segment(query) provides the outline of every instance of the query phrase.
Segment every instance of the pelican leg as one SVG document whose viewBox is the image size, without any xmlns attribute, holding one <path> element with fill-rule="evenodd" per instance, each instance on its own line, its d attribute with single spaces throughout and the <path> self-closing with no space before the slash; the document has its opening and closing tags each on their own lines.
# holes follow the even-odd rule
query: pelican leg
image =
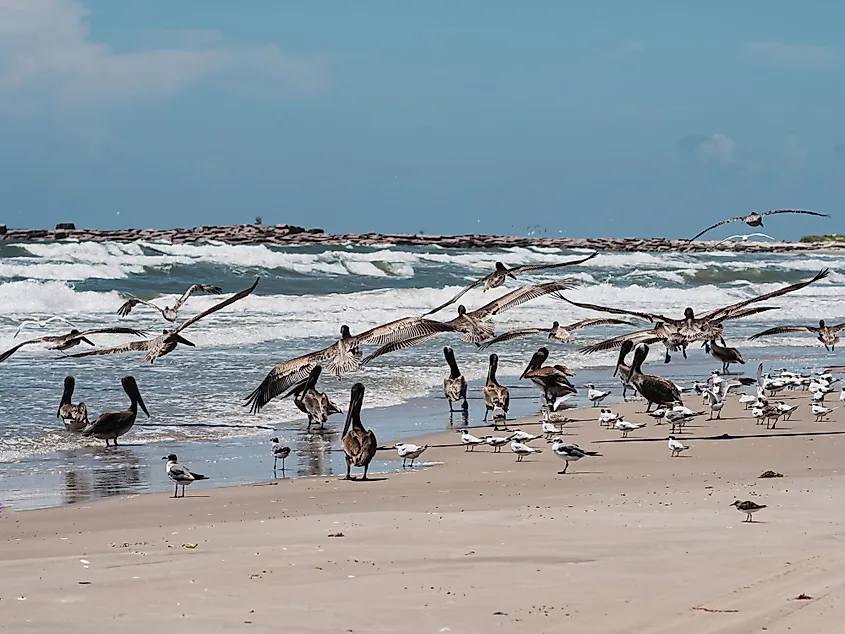
<svg viewBox="0 0 845 634">
<path fill-rule="evenodd" d="M 277 464 L 278 458 L 274 456 L 274 468 L 273 466 L 274 475 L 276 474 L 277 468 Z"/>
<path fill-rule="evenodd" d="M 686 352 L 687 344 L 685 343 L 683 344 L 682 345 L 682 354 L 684 359 L 686 359 L 688 358 Z"/>
<path fill-rule="evenodd" d="M 118 445 L 117 437 L 116 436 L 113 440 L 113 443 L 116 448 Z"/>
<path fill-rule="evenodd" d="M 462 409 L 465 413 L 468 409 L 468 402 L 465 396 L 464 396 L 462 405 Z"/>
<path fill-rule="evenodd" d="M 664 359 L 664 364 L 668 364 L 671 360 L 671 356 L 669 352 L 669 348 L 667 346 Z"/>
<path fill-rule="evenodd" d="M 352 480 L 351 473 L 351 462 L 348 456 L 346 456 L 347 469 L 347 473 L 345 479 L 348 480 Z"/>
<path fill-rule="evenodd" d="M 492 408 L 486 405 L 485 406 L 485 413 L 483 419 L 484 422 L 488 421 L 487 420 L 488 414 L 491 410 L 492 412 Z"/>
<path fill-rule="evenodd" d="M 362 481 L 364 481 L 368 480 L 367 474 L 369 465 L 368 464 L 364 466 L 364 473 L 362 477 Z"/>
</svg>

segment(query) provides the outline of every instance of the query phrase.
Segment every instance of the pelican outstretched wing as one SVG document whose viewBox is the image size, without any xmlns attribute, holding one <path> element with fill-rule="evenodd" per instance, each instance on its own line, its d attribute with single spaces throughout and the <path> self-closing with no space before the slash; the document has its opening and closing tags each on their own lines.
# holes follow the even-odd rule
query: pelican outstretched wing
<svg viewBox="0 0 845 634">
<path fill-rule="evenodd" d="M 598 255 L 598 251 L 593 253 L 583 258 L 577 260 L 573 260 L 557 263 L 546 264 L 524 265 L 517 266 L 509 269 L 509 272 L 514 274 L 519 273 L 557 268 L 581 264 L 592 259 Z"/>
<path fill-rule="evenodd" d="M 746 217 L 744 215 L 739 217 L 735 217 L 720 221 L 710 226 L 697 234 L 693 237 L 688 240 L 690 242 L 695 240 L 704 234 L 722 225 L 733 222 L 744 221 Z"/>
<path fill-rule="evenodd" d="M 195 284 L 190 286 L 174 304 L 173 309 L 178 311 L 181 307 L 193 293 L 202 292 L 218 295 L 222 293 L 222 289 L 218 286 L 202 284 Z"/>
<path fill-rule="evenodd" d="M 578 282 L 573 279 L 565 279 L 560 281 L 527 285 L 509 292 L 504 295 L 469 313 L 476 319 L 480 319 L 490 316 L 499 314 L 524 303 L 548 294 L 557 293 L 563 290 L 569 290 L 577 286 Z"/>
<path fill-rule="evenodd" d="M 209 315 L 226 307 L 246 297 L 252 293 L 258 285 L 260 278 L 256 278 L 255 282 L 248 288 L 233 295 L 225 300 L 186 320 L 179 325 L 171 334 L 177 334 L 193 324 Z"/>
</svg>

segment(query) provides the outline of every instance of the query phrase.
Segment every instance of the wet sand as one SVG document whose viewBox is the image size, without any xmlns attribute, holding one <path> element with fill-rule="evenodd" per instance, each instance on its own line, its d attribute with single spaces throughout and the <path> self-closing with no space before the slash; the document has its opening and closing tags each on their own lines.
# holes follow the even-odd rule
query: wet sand
<svg viewBox="0 0 845 634">
<path fill-rule="evenodd" d="M 563 465 L 543 439 L 530 443 L 545 451 L 518 464 L 507 446 L 497 455 L 488 447 L 465 453 L 454 431 L 429 436 L 425 461 L 443 464 L 375 477 L 369 482 L 346 482 L 333 477 L 276 481 L 270 484 L 212 489 L 197 483 L 183 500 L 152 493 L 39 511 L 0 511 L 0 603 L 4 624 L 20 632 L 66 632 L 70 623 L 89 632 L 148 632 L 157 626 L 176 626 L 185 632 L 251 631 L 338 632 L 559 632 L 574 626 L 585 632 L 738 632 L 835 631 L 845 612 L 840 541 L 845 531 L 845 487 L 839 475 L 845 450 L 842 410 L 835 410 L 829 422 L 813 423 L 806 392 L 791 392 L 779 397 L 802 407 L 773 431 L 758 425 L 733 398 L 718 422 L 697 418 L 680 437 L 691 447 L 681 458 L 670 458 L 665 439 L 669 429 L 642 414 L 643 401 L 612 407 L 633 421 L 649 423 L 626 439 L 597 425 L 598 408 L 572 410 L 565 438 L 603 454 L 571 465 L 566 475 L 557 475 Z M 729 504 L 738 498 L 768 505 L 750 524 Z M 539 433 L 535 419 L 520 421 L 519 428 Z M 784 478 L 759 479 L 769 469 L 782 473 Z M 698 397 L 685 399 L 692 409 L 704 409 Z"/>
</svg>

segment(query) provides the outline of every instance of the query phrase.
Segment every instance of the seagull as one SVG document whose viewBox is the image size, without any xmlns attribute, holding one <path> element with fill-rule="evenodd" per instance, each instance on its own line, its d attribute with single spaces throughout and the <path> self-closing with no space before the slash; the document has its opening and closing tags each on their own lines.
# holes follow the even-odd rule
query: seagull
<svg viewBox="0 0 845 634">
<path fill-rule="evenodd" d="M 725 394 L 720 391 L 708 390 L 707 393 L 710 409 L 710 416 L 707 420 L 713 420 L 714 416 L 713 417 L 714 411 L 716 414 L 716 419 L 720 419 L 721 413 L 725 403 L 724 398 Z"/>
<path fill-rule="evenodd" d="M 603 426 L 607 426 L 609 427 L 613 425 L 618 421 L 621 420 L 621 416 L 617 413 L 613 413 L 611 409 L 603 408 L 600 412 L 598 419 L 599 423 Z"/>
<path fill-rule="evenodd" d="M 645 423 L 633 423 L 628 421 L 622 420 L 617 420 L 614 425 L 616 429 L 622 432 L 622 437 L 627 438 L 629 432 L 645 427 Z"/>
<path fill-rule="evenodd" d="M 166 472 L 169 478 L 175 482 L 175 489 L 173 498 L 177 497 L 179 485 L 183 488 L 181 497 L 185 498 L 185 487 L 191 484 L 195 481 L 208 479 L 208 477 L 197 473 L 192 472 L 185 466 L 178 464 L 178 459 L 176 455 L 172 453 L 162 459 L 167 460 L 166 467 Z"/>
<path fill-rule="evenodd" d="M 140 303 L 159 311 L 165 319 L 170 322 L 176 322 L 178 311 L 193 293 L 202 292 L 213 294 L 222 294 L 222 289 L 217 286 L 201 284 L 194 284 L 187 289 L 171 308 L 167 306 L 162 308 L 152 303 L 133 296 L 121 305 L 117 311 L 118 315 L 124 317 L 128 315 L 134 307 Z"/>
<path fill-rule="evenodd" d="M 817 335 L 817 339 L 823 344 L 826 350 L 831 351 L 835 351 L 835 345 L 841 340 L 836 334 L 845 328 L 845 323 L 827 326 L 824 320 L 819 320 L 818 326 L 794 325 L 787 325 L 775 327 L 752 335 L 749 339 L 753 340 L 762 337 L 773 335 L 796 332 L 809 332 Z"/>
<path fill-rule="evenodd" d="M 770 215 L 790 213 L 791 214 L 798 214 L 811 215 L 819 217 L 829 217 L 829 215 L 811 211 L 803 210 L 776 209 L 760 213 L 754 212 L 745 216 L 734 217 L 715 223 L 702 231 L 689 240 L 690 242 L 695 240 L 705 233 L 721 225 L 734 222 L 744 222 L 751 227 L 763 227 L 763 218 Z"/>
<path fill-rule="evenodd" d="M 739 402 L 745 405 L 745 409 L 748 410 L 750 405 L 755 402 L 756 402 L 758 397 L 754 395 L 746 394 L 742 393 L 739 397 Z"/>
<path fill-rule="evenodd" d="M 274 460 L 274 473 L 276 472 L 277 462 L 280 458 L 282 461 L 282 471 L 285 472 L 285 460 L 290 455 L 291 451 L 290 447 L 281 445 L 280 440 L 277 436 L 271 439 L 271 449 Z"/>
<path fill-rule="evenodd" d="M 737 500 L 730 505 L 733 506 L 739 511 L 746 514 L 746 518 L 743 522 L 753 522 L 752 515 L 760 510 L 767 508 L 767 505 L 759 505 L 751 501 L 741 501 Z"/>
<path fill-rule="evenodd" d="M 138 336 L 142 336 L 146 334 L 144 331 L 122 327 L 110 327 L 106 328 L 96 328 L 80 331 L 74 328 L 69 333 L 62 335 L 48 336 L 27 340 L 19 344 L 0 354 L 0 362 L 4 361 L 14 354 L 24 346 L 40 343 L 45 344 L 46 349 L 51 350 L 65 351 L 82 343 L 86 343 L 92 346 L 96 345 L 88 339 L 88 336 L 96 334 L 130 334 Z"/>
<path fill-rule="evenodd" d="M 586 257 L 576 260 L 572 260 L 555 264 L 526 265 L 509 268 L 502 263 L 497 261 L 493 272 L 467 285 L 458 293 L 446 302 L 429 311 L 424 315 L 430 315 L 436 313 L 454 303 L 470 290 L 482 284 L 484 292 L 503 285 L 507 277 L 516 280 L 516 274 L 528 272 L 581 264 L 597 256 L 599 252 L 595 252 Z"/>
<path fill-rule="evenodd" d="M 518 442 L 527 443 L 542 437 L 541 435 L 533 435 L 527 432 L 517 430 L 510 434 L 509 438 Z"/>
<path fill-rule="evenodd" d="M 570 401 L 574 395 L 570 394 L 565 395 L 556 398 L 549 408 L 553 412 L 559 412 L 571 409 L 576 409 L 578 405 Z"/>
<path fill-rule="evenodd" d="M 516 462 L 522 462 L 524 457 L 536 453 L 541 453 L 542 449 L 533 448 L 516 440 L 512 440 L 510 445 L 511 451 L 517 455 Z"/>
<path fill-rule="evenodd" d="M 496 437 L 488 435 L 481 440 L 486 444 L 494 448 L 494 453 L 499 453 L 502 447 L 510 442 L 510 438 L 504 437 Z"/>
<path fill-rule="evenodd" d="M 780 401 L 775 403 L 775 407 L 780 411 L 786 420 L 790 420 L 793 412 L 797 409 L 798 405 L 787 405 L 784 401 Z"/>
<path fill-rule="evenodd" d="M 815 422 L 821 422 L 822 419 L 827 417 L 837 408 L 831 408 L 821 405 L 813 404 L 811 410 L 812 408 L 812 413 L 816 418 Z"/>
<path fill-rule="evenodd" d="M 668 440 L 668 447 L 671 453 L 671 457 L 675 457 L 680 456 L 681 452 L 689 449 L 689 446 L 685 445 L 679 441 L 672 435 L 670 435 L 667 440 Z"/>
<path fill-rule="evenodd" d="M 545 420 L 542 423 L 542 430 L 547 439 L 551 439 L 552 436 L 558 434 L 563 434 L 563 428 L 555 426 L 552 422 Z"/>
<path fill-rule="evenodd" d="M 772 240 L 776 240 L 775 238 L 767 234 L 763 233 L 753 233 L 749 234 L 743 234 L 733 235 L 723 239 L 718 244 L 735 239 L 740 239 L 741 242 L 748 242 L 749 238 L 756 237 L 762 237 L 767 238 Z"/>
<path fill-rule="evenodd" d="M 482 350 L 492 345 L 513 339 L 519 337 L 541 334 L 547 334 L 549 338 L 564 343 L 571 342 L 573 338 L 572 331 L 583 328 L 595 326 L 620 324 L 631 325 L 629 322 L 623 320 L 608 318 L 601 318 L 597 319 L 588 319 L 576 322 L 566 325 L 562 325 L 557 321 L 553 321 L 551 327 L 547 328 L 525 328 L 508 331 L 481 345 Z"/>
<path fill-rule="evenodd" d="M 599 405 L 611 392 L 607 391 L 597 390 L 593 384 L 588 384 L 584 386 L 589 388 L 588 394 L 588 398 L 592 403 L 594 407 Z"/>
<path fill-rule="evenodd" d="M 600 453 L 593 451 L 588 451 L 581 448 L 576 444 L 567 443 L 559 439 L 554 442 L 552 448 L 553 452 L 560 458 L 565 461 L 565 468 L 557 473 L 562 475 L 566 473 L 570 462 L 576 462 L 586 456 L 600 456 Z"/>
<path fill-rule="evenodd" d="M 410 459 L 410 465 L 413 469 L 414 462 L 423 452 L 427 450 L 428 445 L 418 446 L 420 445 L 399 442 L 394 444 L 393 448 L 397 449 L 399 457 L 403 458 L 403 467 L 405 469 L 406 461 Z"/>
<path fill-rule="evenodd" d="M 53 316 L 43 320 L 38 320 L 32 319 L 21 321 L 12 338 L 16 338 L 21 331 L 28 325 L 36 325 L 43 328 L 52 323 L 58 321 L 65 323 L 73 327 L 76 325 L 65 318 L 60 316 Z"/>
<path fill-rule="evenodd" d="M 470 451 L 474 450 L 474 447 L 481 444 L 484 444 L 484 440 L 478 438 L 471 434 L 468 430 L 464 429 L 465 430 L 461 430 L 461 442 L 465 447 L 465 451 Z"/>
</svg>

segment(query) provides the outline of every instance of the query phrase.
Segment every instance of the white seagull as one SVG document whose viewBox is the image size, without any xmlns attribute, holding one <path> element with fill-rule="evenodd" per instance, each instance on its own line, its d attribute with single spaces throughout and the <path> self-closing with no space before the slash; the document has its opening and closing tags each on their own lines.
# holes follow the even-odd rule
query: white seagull
<svg viewBox="0 0 845 634">
<path fill-rule="evenodd" d="M 44 320 L 38 320 L 32 319 L 21 321 L 12 338 L 16 338 L 25 327 L 29 325 L 36 325 L 43 328 L 52 323 L 58 321 L 64 322 L 72 327 L 76 325 L 65 318 L 60 316 L 53 316 Z"/>
<path fill-rule="evenodd" d="M 588 384 L 584 386 L 589 388 L 588 397 L 594 407 L 598 405 L 612 392 L 608 391 L 597 390 L 593 384 Z"/>
<path fill-rule="evenodd" d="M 621 417 L 618 413 L 613 413 L 611 409 L 607 408 L 603 408 L 599 415 L 598 420 L 601 425 L 609 427 L 616 423 Z"/>
<path fill-rule="evenodd" d="M 465 451 L 470 451 L 474 450 L 474 447 L 481 444 L 484 444 L 484 441 L 478 438 L 471 434 L 468 430 L 465 429 L 461 431 L 461 442 L 465 447 Z"/>
<path fill-rule="evenodd" d="M 758 398 L 757 396 L 743 393 L 739 397 L 739 402 L 745 405 L 746 411 L 751 405 L 751 404 L 756 402 Z"/>
<path fill-rule="evenodd" d="M 558 472 L 560 474 L 566 474 L 570 462 L 576 462 L 586 456 L 596 456 L 601 455 L 597 452 L 593 451 L 587 451 L 581 448 L 576 444 L 567 443 L 559 439 L 553 443 L 552 449 L 556 455 L 566 463 L 564 469 Z"/>
<path fill-rule="evenodd" d="M 175 482 L 175 487 L 174 498 L 177 497 L 179 485 L 182 487 L 182 497 L 185 498 L 185 487 L 193 483 L 194 481 L 208 479 L 207 476 L 192 472 L 187 467 L 178 464 L 178 459 L 176 454 L 170 454 L 162 459 L 167 460 L 166 467 L 166 472 L 169 478 Z"/>
<path fill-rule="evenodd" d="M 622 432 L 622 437 L 627 438 L 629 432 L 645 427 L 645 423 L 634 423 L 627 421 L 623 420 L 619 420 L 615 422 L 615 428 Z"/>
<path fill-rule="evenodd" d="M 541 437 L 541 435 L 533 435 L 527 432 L 516 430 L 508 437 L 512 440 L 523 443 L 526 443 Z"/>
<path fill-rule="evenodd" d="M 558 434 L 564 434 L 562 427 L 556 427 L 553 422 L 547 421 L 542 421 L 542 430 L 547 439 L 551 439 L 552 436 Z"/>
<path fill-rule="evenodd" d="M 822 419 L 827 417 L 833 412 L 835 408 L 831 408 L 821 405 L 813 403 L 812 408 L 812 413 L 816 418 L 815 422 L 821 422 Z"/>
<path fill-rule="evenodd" d="M 790 420 L 792 413 L 797 409 L 798 405 L 789 405 L 782 401 L 780 401 L 774 404 L 779 412 L 783 415 L 785 420 Z"/>
<path fill-rule="evenodd" d="M 421 446 L 414 444 L 398 442 L 394 444 L 394 448 L 397 449 L 399 457 L 403 458 L 403 469 L 406 465 L 406 461 L 410 460 L 410 465 L 413 469 L 414 462 L 428 447 L 428 445 Z"/>
<path fill-rule="evenodd" d="M 690 448 L 677 440 L 674 436 L 670 435 L 667 440 L 668 440 L 668 447 L 671 453 L 671 457 L 675 457 L 680 456 L 681 452 L 682 452 Z"/>
<path fill-rule="evenodd" d="M 517 455 L 516 462 L 521 462 L 526 455 L 530 455 L 536 453 L 542 453 L 541 449 L 534 448 L 527 445 L 516 440 L 513 440 L 510 445 L 512 452 Z"/>
<path fill-rule="evenodd" d="M 278 437 L 271 438 L 271 451 L 274 458 L 274 474 L 276 470 L 278 460 L 282 460 L 282 471 L 285 472 L 285 459 L 290 455 L 291 451 L 290 447 L 281 445 L 280 441 Z"/>
<path fill-rule="evenodd" d="M 724 406 L 724 397 L 721 392 L 717 393 L 712 390 L 707 392 L 710 409 L 710 416 L 707 420 L 713 420 L 715 411 L 716 415 L 715 418 L 720 420 L 721 412 Z"/>
<path fill-rule="evenodd" d="M 488 435 L 482 439 L 486 444 L 493 447 L 493 453 L 499 453 L 502 447 L 510 442 L 510 439 L 506 437 L 496 437 Z"/>
</svg>

